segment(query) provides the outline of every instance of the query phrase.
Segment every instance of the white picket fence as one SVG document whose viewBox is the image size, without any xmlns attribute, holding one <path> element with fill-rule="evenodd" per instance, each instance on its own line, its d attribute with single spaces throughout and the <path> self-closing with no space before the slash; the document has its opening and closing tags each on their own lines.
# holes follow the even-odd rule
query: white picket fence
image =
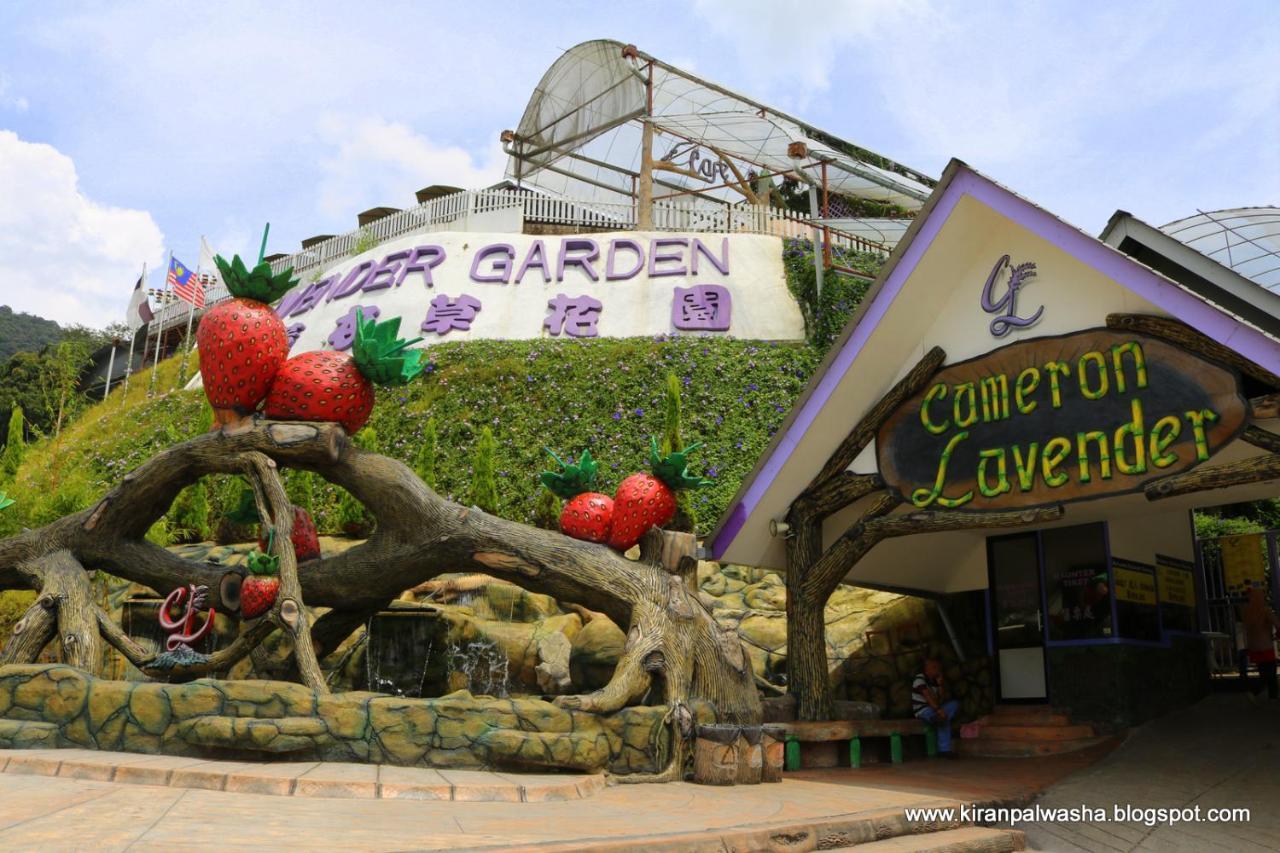
<svg viewBox="0 0 1280 853">
<path fill-rule="evenodd" d="M 289 267 L 299 274 L 349 256 L 361 245 L 371 247 L 390 239 L 426 229 L 445 230 L 452 226 L 464 231 L 468 220 L 486 213 L 515 212 L 527 223 L 563 225 L 595 229 L 634 230 L 636 226 L 635 206 L 629 203 L 587 202 L 516 190 L 460 191 L 390 215 L 363 227 L 334 237 L 271 263 L 272 272 L 278 273 Z M 772 234 L 780 237 L 810 239 L 813 225 L 802 216 L 791 211 L 759 206 L 709 204 L 705 202 L 664 200 L 653 203 L 653 229 L 657 231 Z M 844 232 L 828 229 L 829 238 L 834 246 L 888 256 L 889 248 Z"/>
</svg>

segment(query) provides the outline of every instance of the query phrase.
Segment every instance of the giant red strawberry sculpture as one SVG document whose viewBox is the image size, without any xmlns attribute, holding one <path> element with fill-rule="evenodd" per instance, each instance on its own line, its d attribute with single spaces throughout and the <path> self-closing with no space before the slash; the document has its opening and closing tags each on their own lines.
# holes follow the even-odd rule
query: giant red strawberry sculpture
<svg viewBox="0 0 1280 853">
<path fill-rule="evenodd" d="M 289 269 L 275 276 L 267 263 L 261 263 L 250 272 L 237 254 L 230 263 L 219 256 L 214 260 L 233 298 L 210 309 L 201 320 L 196 336 L 203 387 L 215 414 L 217 423 L 229 424 L 253 413 L 265 397 L 274 377 L 288 355 L 289 345 L 283 322 L 269 304 L 297 284 Z"/>
<path fill-rule="evenodd" d="M 613 524 L 607 543 L 616 550 L 625 551 L 636 545 L 651 527 L 663 527 L 673 520 L 676 510 L 676 490 L 698 488 L 710 484 L 709 480 L 688 475 L 687 456 L 702 445 L 696 444 L 663 456 L 659 451 L 656 439 L 651 438 L 650 460 L 652 473 L 636 473 L 623 480 L 615 492 L 613 507 Z"/>
<path fill-rule="evenodd" d="M 395 318 L 379 323 L 368 320 L 356 309 L 356 331 L 351 354 L 331 351 L 304 352 L 285 361 L 272 381 L 265 405 L 265 414 L 272 418 L 309 421 L 333 421 L 342 424 L 349 434 L 355 434 L 367 421 L 374 404 L 374 383 L 385 385 L 405 385 L 423 370 L 422 351 L 406 349 L 421 338 L 408 341 L 397 338 L 400 320 Z"/>
<path fill-rule="evenodd" d="M 577 461 L 564 462 L 548 449 L 547 451 L 561 468 L 556 472 L 542 472 L 540 479 L 544 486 L 565 501 L 560 518 L 560 531 L 569 537 L 602 544 L 608 540 L 612 525 L 614 512 L 614 502 L 612 498 L 593 490 L 598 464 L 592 458 L 589 450 L 585 450 Z"/>
</svg>

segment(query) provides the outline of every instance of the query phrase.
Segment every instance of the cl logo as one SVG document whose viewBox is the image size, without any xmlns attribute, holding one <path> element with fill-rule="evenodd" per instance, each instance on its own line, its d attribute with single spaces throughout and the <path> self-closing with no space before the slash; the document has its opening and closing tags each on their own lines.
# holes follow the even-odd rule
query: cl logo
<svg viewBox="0 0 1280 853">
<path fill-rule="evenodd" d="M 1016 301 L 1019 290 L 1036 276 L 1036 263 L 1029 262 L 1013 266 L 1010 262 L 1010 257 L 1007 253 L 997 261 L 984 285 L 981 300 L 981 306 L 984 312 L 996 315 L 989 325 L 990 333 L 996 337 L 1003 337 L 1013 329 L 1029 327 L 1038 321 L 1044 310 L 1043 304 L 1031 317 L 1017 317 Z M 1003 294 L 995 299 L 996 284 L 1002 273 L 1007 270 L 1008 275 Z"/>
</svg>

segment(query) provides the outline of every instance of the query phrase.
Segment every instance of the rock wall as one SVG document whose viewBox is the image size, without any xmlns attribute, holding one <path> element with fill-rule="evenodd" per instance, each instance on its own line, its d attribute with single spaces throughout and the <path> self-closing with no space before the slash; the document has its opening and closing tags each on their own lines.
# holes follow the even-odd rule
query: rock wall
<svg viewBox="0 0 1280 853">
<path fill-rule="evenodd" d="M 198 680 L 185 684 L 163 684 L 97 679 L 80 670 L 57 664 L 0 666 L 0 748 L 73 747 L 201 757 L 349 761 L 432 767 L 477 768 L 557 768 L 625 774 L 662 770 L 670 753 L 670 727 L 664 723 L 666 707 L 633 707 L 609 716 L 565 710 L 537 698 L 493 699 L 461 692 L 434 699 L 397 698 L 356 691 L 322 696 L 301 685 L 287 682 Z M 710 720 L 709 708 L 695 708 L 697 718 Z"/>
</svg>

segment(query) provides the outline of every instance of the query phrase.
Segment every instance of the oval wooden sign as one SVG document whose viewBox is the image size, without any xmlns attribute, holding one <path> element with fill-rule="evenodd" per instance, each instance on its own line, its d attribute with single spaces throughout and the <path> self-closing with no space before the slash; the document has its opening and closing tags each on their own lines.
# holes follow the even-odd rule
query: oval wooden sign
<svg viewBox="0 0 1280 853">
<path fill-rule="evenodd" d="M 1188 470 L 1210 458 L 1239 434 L 1248 418 L 1248 407 L 1235 372 L 1161 340 L 1129 332 L 1095 329 L 1067 335 L 1024 340 L 942 369 L 925 389 L 904 403 L 884 423 L 877 436 L 878 466 L 887 484 L 916 508 L 993 511 L 1092 499 L 1140 490 L 1150 480 Z"/>
</svg>

